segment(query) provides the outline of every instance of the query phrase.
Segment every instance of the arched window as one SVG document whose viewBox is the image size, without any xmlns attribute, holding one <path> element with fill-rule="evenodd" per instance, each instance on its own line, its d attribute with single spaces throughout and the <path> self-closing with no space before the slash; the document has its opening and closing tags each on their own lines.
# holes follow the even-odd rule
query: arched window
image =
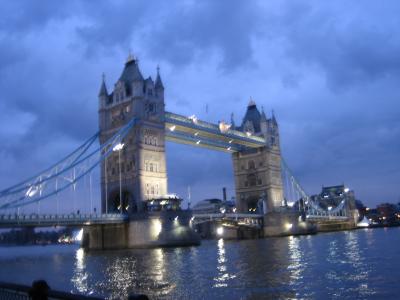
<svg viewBox="0 0 400 300">
<path fill-rule="evenodd" d="M 255 164 L 253 160 L 250 160 L 248 163 L 248 169 L 255 169 Z"/>
<path fill-rule="evenodd" d="M 153 163 L 148 164 L 150 165 L 150 172 L 153 172 Z"/>
</svg>

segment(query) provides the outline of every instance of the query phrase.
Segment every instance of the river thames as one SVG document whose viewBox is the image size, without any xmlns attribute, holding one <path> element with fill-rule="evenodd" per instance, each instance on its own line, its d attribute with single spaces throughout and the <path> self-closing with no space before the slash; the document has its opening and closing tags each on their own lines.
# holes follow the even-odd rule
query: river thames
<svg viewBox="0 0 400 300">
<path fill-rule="evenodd" d="M 110 251 L 85 253 L 76 245 L 0 247 L 0 280 L 30 285 L 33 280 L 41 278 L 46 280 L 51 288 L 76 293 L 101 296 L 112 299 L 124 298 L 132 292 L 148 294 L 152 299 L 400 299 L 400 227 L 334 232 L 307 236 L 235 241 L 211 240 L 204 241 L 199 247 Z"/>
</svg>

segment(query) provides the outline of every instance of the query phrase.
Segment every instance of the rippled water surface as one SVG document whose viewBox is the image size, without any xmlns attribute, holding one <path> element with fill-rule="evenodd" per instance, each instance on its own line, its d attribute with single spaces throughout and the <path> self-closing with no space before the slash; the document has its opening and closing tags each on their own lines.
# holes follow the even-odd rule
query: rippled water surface
<svg viewBox="0 0 400 300">
<path fill-rule="evenodd" d="M 368 229 L 320 234 L 311 236 L 292 237 L 237 241 L 212 240 L 203 242 L 199 247 L 140 250 L 109 251 L 86 253 L 76 246 L 48 246 L 8 247 L 0 248 L 0 280 L 25 284 L 29 284 L 35 279 L 44 278 L 52 288 L 77 293 L 97 295 L 109 298 L 123 298 L 131 292 L 144 293 L 156 299 L 400 299 L 400 228 L 387 228 L 385 229 Z"/>
</svg>

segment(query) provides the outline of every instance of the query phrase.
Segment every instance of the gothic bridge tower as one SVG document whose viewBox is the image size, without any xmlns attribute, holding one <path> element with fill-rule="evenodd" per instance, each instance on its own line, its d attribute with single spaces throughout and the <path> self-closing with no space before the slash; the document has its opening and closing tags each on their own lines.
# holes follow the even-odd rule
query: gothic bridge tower
<svg viewBox="0 0 400 300">
<path fill-rule="evenodd" d="M 241 125 L 234 129 L 244 132 L 249 135 L 253 135 L 263 137 L 266 141 L 266 145 L 262 147 L 234 153 L 232 154 L 236 192 L 236 204 L 239 212 L 250 212 L 254 211 L 262 205 L 263 213 L 271 212 L 282 206 L 284 201 L 281 171 L 281 158 L 278 125 L 273 112 L 271 118 L 267 119 L 264 110 L 260 113 L 254 101 L 251 100 L 247 108 L 247 111 Z"/>
<path fill-rule="evenodd" d="M 99 116 L 100 144 L 102 144 L 124 125 L 134 117 L 139 120 L 129 133 L 121 142 L 123 146 L 122 150 L 116 150 L 101 163 L 101 186 L 102 212 L 117 212 L 121 211 L 132 213 L 143 211 L 143 200 L 167 194 L 167 181 L 165 151 L 165 135 L 164 114 L 165 110 L 164 99 L 164 89 L 158 69 L 155 83 L 150 76 L 145 80 L 140 71 L 137 59 L 129 55 L 121 75 L 115 84 L 112 92 L 108 93 L 104 78 L 99 93 Z"/>
</svg>

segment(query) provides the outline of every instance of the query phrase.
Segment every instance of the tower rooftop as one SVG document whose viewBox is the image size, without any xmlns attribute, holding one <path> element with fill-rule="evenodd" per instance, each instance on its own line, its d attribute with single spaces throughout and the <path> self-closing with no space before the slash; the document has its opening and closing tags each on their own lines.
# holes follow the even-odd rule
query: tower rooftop
<svg viewBox="0 0 400 300">
<path fill-rule="evenodd" d="M 144 80 L 139 68 L 138 64 L 138 60 L 131 55 L 129 55 L 127 61 L 126 61 L 124 69 L 119 79 L 121 81 L 128 83 L 128 82 L 137 81 L 142 81 Z"/>
</svg>

